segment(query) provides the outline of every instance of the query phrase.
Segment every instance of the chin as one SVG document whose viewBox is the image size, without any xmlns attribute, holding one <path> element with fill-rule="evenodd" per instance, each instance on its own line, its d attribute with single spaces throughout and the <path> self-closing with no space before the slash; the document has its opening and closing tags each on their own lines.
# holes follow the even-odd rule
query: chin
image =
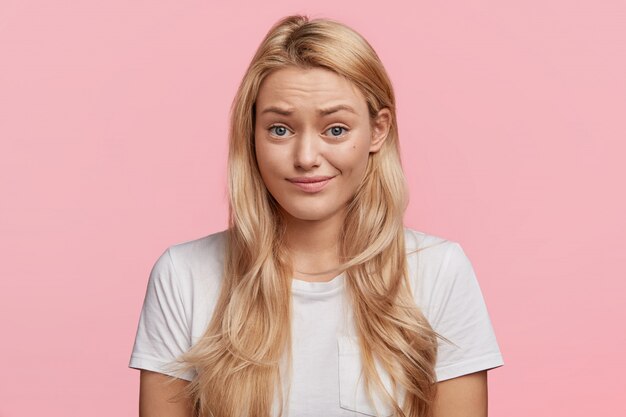
<svg viewBox="0 0 626 417">
<path fill-rule="evenodd" d="M 312 207 L 308 207 L 306 208 L 295 208 L 283 209 L 288 216 L 298 220 L 307 221 L 317 221 L 324 220 L 333 215 L 325 210 L 316 210 Z"/>
</svg>

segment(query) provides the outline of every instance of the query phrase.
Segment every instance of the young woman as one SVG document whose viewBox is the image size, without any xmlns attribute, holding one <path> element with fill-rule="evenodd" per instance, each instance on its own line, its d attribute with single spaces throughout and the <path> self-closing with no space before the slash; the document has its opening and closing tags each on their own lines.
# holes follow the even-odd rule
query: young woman
<svg viewBox="0 0 626 417">
<path fill-rule="evenodd" d="M 140 414 L 145 417 L 168 416 L 356 416 L 365 415 L 421 417 L 487 416 L 487 370 L 504 364 L 474 271 L 460 244 L 404 227 L 403 216 L 407 202 L 407 190 L 400 160 L 394 91 L 382 64 L 368 42 L 347 26 L 328 19 L 309 20 L 305 15 L 283 18 L 266 35 L 243 78 L 232 107 L 228 167 L 230 214 L 228 229 L 191 241 L 170 246 L 152 268 L 129 367 L 141 369 Z"/>
</svg>

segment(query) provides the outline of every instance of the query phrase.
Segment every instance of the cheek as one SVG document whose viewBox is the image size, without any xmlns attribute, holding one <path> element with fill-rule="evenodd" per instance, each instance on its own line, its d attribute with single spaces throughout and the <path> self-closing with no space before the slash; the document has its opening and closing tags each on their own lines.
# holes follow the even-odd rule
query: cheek
<svg viewBox="0 0 626 417">
<path fill-rule="evenodd" d="M 369 156 L 369 148 L 366 147 L 360 144 L 352 144 L 343 151 L 334 153 L 332 154 L 333 162 L 336 166 L 340 168 L 343 174 L 350 177 L 354 176 L 358 176 L 365 170 Z"/>
<path fill-rule="evenodd" d="M 286 176 L 284 172 L 284 160 L 279 153 L 275 149 L 271 149 L 262 145 L 256 147 L 256 156 L 259 169 L 262 178 L 268 188 L 272 188 L 271 185 L 277 182 L 282 178 Z"/>
<path fill-rule="evenodd" d="M 260 172 L 261 178 L 266 185 L 268 180 L 267 175 L 268 168 L 267 167 L 267 158 L 263 148 L 255 144 L 255 155 L 259 172 Z"/>
<path fill-rule="evenodd" d="M 270 164 L 271 157 L 271 153 L 269 153 L 267 147 L 262 144 L 255 143 L 255 151 L 257 162 L 259 166 L 262 171 Z"/>
</svg>

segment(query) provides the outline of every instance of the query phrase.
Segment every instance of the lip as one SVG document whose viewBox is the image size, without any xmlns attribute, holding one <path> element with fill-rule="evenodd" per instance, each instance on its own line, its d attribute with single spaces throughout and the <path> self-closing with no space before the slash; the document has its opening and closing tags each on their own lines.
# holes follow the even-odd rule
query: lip
<svg viewBox="0 0 626 417">
<path fill-rule="evenodd" d="M 302 190 L 308 193 L 315 193 L 320 191 L 325 188 L 328 183 L 335 177 L 331 176 L 317 176 L 313 177 L 298 177 L 286 179 L 296 186 Z"/>
</svg>

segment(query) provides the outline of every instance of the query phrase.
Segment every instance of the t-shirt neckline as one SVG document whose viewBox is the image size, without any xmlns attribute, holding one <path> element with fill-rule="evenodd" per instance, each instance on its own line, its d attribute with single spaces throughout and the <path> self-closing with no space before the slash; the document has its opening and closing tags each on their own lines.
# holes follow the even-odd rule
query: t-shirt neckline
<svg viewBox="0 0 626 417">
<path fill-rule="evenodd" d="M 334 290 L 343 286 L 345 279 L 345 271 L 330 280 L 321 282 L 311 282 L 298 279 L 292 277 L 292 291 L 300 292 L 315 293 L 323 293 L 330 292 Z"/>
</svg>

